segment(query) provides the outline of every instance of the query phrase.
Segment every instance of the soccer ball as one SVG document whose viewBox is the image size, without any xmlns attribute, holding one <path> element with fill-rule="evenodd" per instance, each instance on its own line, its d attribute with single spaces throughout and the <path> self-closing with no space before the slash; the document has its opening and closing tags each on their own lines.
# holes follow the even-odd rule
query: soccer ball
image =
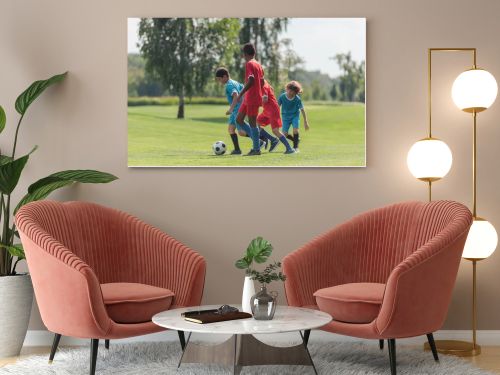
<svg viewBox="0 0 500 375">
<path fill-rule="evenodd" d="M 216 141 L 212 146 L 213 151 L 215 154 L 216 155 L 223 155 L 226 151 L 226 147 L 225 143 L 221 141 Z"/>
</svg>

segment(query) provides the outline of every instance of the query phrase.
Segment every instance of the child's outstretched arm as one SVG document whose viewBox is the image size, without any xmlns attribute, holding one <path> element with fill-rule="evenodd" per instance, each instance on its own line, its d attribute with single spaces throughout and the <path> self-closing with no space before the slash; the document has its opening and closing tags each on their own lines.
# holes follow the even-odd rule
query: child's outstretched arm
<svg viewBox="0 0 500 375">
<path fill-rule="evenodd" d="M 302 114 L 304 121 L 304 127 L 307 132 L 309 130 L 309 126 L 306 112 L 304 108 L 301 108 L 300 110 Z"/>
<path fill-rule="evenodd" d="M 233 92 L 232 97 L 232 102 L 229 109 L 226 111 L 226 115 L 231 115 L 233 113 L 234 109 L 237 104 L 239 100 L 238 98 L 238 94 L 235 92 Z"/>
</svg>

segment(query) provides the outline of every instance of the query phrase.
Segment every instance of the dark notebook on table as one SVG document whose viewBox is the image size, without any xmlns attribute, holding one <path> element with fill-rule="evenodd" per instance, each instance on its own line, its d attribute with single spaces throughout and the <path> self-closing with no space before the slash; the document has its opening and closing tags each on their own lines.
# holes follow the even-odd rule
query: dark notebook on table
<svg viewBox="0 0 500 375">
<path fill-rule="evenodd" d="M 252 314 L 237 311 L 233 312 L 229 312 L 221 314 L 218 310 L 208 310 L 192 311 L 181 314 L 187 322 L 188 321 L 200 324 L 204 324 L 225 321 L 241 319 L 251 318 Z"/>
</svg>

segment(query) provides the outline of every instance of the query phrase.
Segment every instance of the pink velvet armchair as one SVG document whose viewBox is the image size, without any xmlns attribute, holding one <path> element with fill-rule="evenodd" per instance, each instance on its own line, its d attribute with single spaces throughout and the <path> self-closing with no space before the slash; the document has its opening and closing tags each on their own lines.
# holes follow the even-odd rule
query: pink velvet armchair
<svg viewBox="0 0 500 375">
<path fill-rule="evenodd" d="M 23 206 L 16 215 L 16 223 L 24 247 L 37 301 L 43 322 L 55 335 L 49 361 L 53 360 L 61 335 L 91 339 L 90 373 L 94 375 L 99 339 L 105 339 L 105 348 L 109 349 L 109 340 L 147 334 L 164 330 L 151 321 L 152 316 L 158 312 L 177 307 L 200 305 L 203 292 L 206 264 L 202 256 L 159 230 L 123 212 L 95 204 L 83 202 L 72 202 L 38 201 Z M 184 347 L 184 334 L 179 332 L 180 343 Z"/>
<path fill-rule="evenodd" d="M 383 340 L 388 339 L 391 374 L 396 375 L 396 360 L 395 339 L 427 335 L 436 362 L 438 357 L 433 338 L 433 332 L 439 329 L 445 320 L 464 245 L 472 220 L 471 212 L 464 205 L 451 201 L 437 201 L 429 203 L 413 202 L 400 203 L 363 213 L 325 233 L 283 259 L 283 270 L 287 277 L 285 287 L 288 304 L 292 306 L 315 308 L 330 313 L 334 321 L 321 328 L 325 331 L 367 339 L 378 339 L 383 350 Z"/>
</svg>

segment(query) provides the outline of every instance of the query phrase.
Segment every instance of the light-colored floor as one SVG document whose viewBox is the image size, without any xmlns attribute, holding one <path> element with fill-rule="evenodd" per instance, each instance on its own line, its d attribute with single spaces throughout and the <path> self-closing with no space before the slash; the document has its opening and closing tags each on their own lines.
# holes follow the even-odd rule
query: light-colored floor
<svg viewBox="0 0 500 375">
<path fill-rule="evenodd" d="M 477 366 L 483 369 L 489 370 L 500 374 L 500 346 L 482 346 L 481 349 L 482 353 L 475 357 L 463 358 L 469 360 Z"/>
<path fill-rule="evenodd" d="M 47 354 L 47 359 L 50 352 L 50 347 L 23 347 L 20 357 L 0 358 L 0 367 L 4 366 L 8 364 L 16 362 L 19 359 L 21 359 L 31 355 L 38 354 Z"/>
<path fill-rule="evenodd" d="M 500 346 L 483 346 L 481 355 L 474 357 L 469 357 L 471 358 L 464 357 L 464 359 L 469 360 L 477 366 L 483 369 L 492 371 L 500 374 Z M 31 355 L 38 354 L 46 354 L 47 360 L 50 351 L 50 347 L 27 347 L 22 350 L 20 357 L 14 357 L 10 358 L 0 359 L 0 367 L 4 366 L 8 364 L 16 362 L 18 359 L 27 357 Z"/>
</svg>

